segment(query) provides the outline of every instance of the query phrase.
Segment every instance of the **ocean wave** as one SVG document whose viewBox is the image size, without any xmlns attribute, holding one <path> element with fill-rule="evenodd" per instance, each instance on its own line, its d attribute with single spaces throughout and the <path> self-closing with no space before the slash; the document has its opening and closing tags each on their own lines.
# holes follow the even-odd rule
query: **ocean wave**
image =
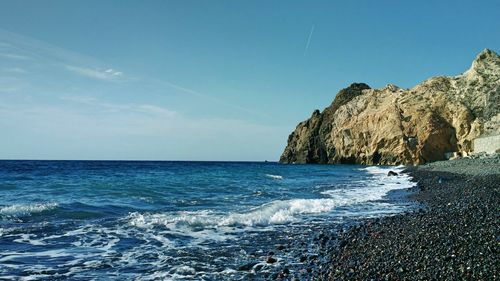
<svg viewBox="0 0 500 281">
<path fill-rule="evenodd" d="M 184 266 L 177 267 L 174 272 L 180 275 L 195 275 L 196 271 L 194 268 L 187 266 L 184 265 Z"/>
<path fill-rule="evenodd" d="M 263 230 L 276 225 L 281 225 L 293 222 L 300 221 L 300 216 L 326 213 L 338 207 L 345 206 L 354 203 L 356 199 L 350 198 L 327 198 L 325 199 L 302 199 L 280 200 L 273 201 L 250 210 L 246 212 L 234 212 L 223 214 L 206 210 L 198 211 L 190 211 L 171 213 L 148 213 L 132 212 L 126 218 L 128 225 L 148 231 L 161 231 L 162 229 L 173 235 L 189 236 L 196 239 L 204 240 L 221 241 L 229 238 L 227 234 L 244 231 L 244 228 L 250 228 Z"/>
<path fill-rule="evenodd" d="M 40 213 L 45 211 L 52 210 L 58 207 L 58 203 L 37 203 L 33 204 L 17 204 L 6 206 L 0 208 L 0 215 L 10 217 L 19 217 L 28 216 L 34 213 Z"/>
<path fill-rule="evenodd" d="M 401 173 L 406 167 L 407 166 L 400 165 L 398 166 L 370 166 L 363 168 L 362 168 L 359 170 L 365 171 L 371 174 L 380 175 L 388 175 L 386 174 L 390 171 L 395 171 L 399 173 Z"/>
<path fill-rule="evenodd" d="M 348 193 L 343 193 L 345 195 L 331 196 L 335 198 L 317 199 L 302 199 L 278 200 L 262 205 L 247 212 L 242 213 L 216 214 L 209 211 L 187 212 L 173 214 L 163 213 L 155 213 L 157 214 L 146 213 L 142 214 L 137 212 L 131 213 L 128 218 L 131 225 L 142 228 L 148 228 L 160 225 L 173 229 L 177 229 L 186 228 L 186 230 L 193 229 L 202 229 L 208 227 L 222 227 L 249 226 L 247 227 L 278 225 L 297 221 L 301 215 L 316 214 L 326 213 L 338 207 L 344 206 L 379 198 L 379 196 L 375 197 L 371 197 L 365 196 L 361 198 L 357 198 Z"/>
<path fill-rule="evenodd" d="M 142 228 L 148 228 L 161 225 L 169 228 L 178 230 L 184 228 L 182 231 L 195 229 L 199 230 L 207 227 L 238 226 L 245 226 L 252 227 L 285 224 L 299 220 L 300 216 L 307 215 L 322 214 L 332 212 L 335 208 L 380 200 L 392 190 L 409 188 L 415 185 L 409 176 L 401 173 L 405 166 L 391 167 L 374 167 L 361 168 L 372 176 L 366 181 L 349 187 L 327 190 L 320 193 L 327 198 L 277 200 L 258 206 L 245 212 L 217 213 L 207 210 L 170 213 L 140 213 L 136 212 L 129 214 L 128 220 L 131 225 Z M 396 177 L 386 176 L 390 169 L 401 174 Z M 278 177 L 279 176 L 266 174 L 266 176 Z"/>
<path fill-rule="evenodd" d="M 216 225 L 219 217 L 210 211 L 204 210 L 202 211 L 189 211 L 174 213 L 145 213 L 133 212 L 128 215 L 127 219 L 130 225 L 141 228 L 150 228 L 158 225 L 173 228 L 178 228 L 183 226 L 200 227 L 211 225 Z"/>
<path fill-rule="evenodd" d="M 267 177 L 274 179 L 280 180 L 283 179 L 283 176 L 280 175 L 266 174 L 266 178 Z"/>
<path fill-rule="evenodd" d="M 382 199 L 391 191 L 411 188 L 417 185 L 408 174 L 403 173 L 405 166 L 393 166 L 389 167 L 372 166 L 359 169 L 365 171 L 370 175 L 370 179 L 357 183 L 363 186 L 352 186 L 340 189 L 327 190 L 320 193 L 336 200 L 351 198 L 350 204 L 357 204 L 367 202 L 374 202 Z M 390 171 L 398 172 L 398 176 L 389 176 L 388 173 Z"/>
<path fill-rule="evenodd" d="M 221 219 L 218 223 L 219 225 L 236 226 L 240 225 L 249 226 L 265 226 L 289 223 L 298 220 L 297 215 L 316 214 L 327 212 L 338 206 L 346 203 L 329 199 L 292 199 L 290 200 L 284 200 L 274 201 L 256 208 L 246 213 L 233 213 Z"/>
<path fill-rule="evenodd" d="M 0 219 L 4 224 L 0 230 L 0 236 L 6 243 L 6 249 L 0 258 L 0 262 L 10 266 L 2 272 L 5 277 L 14 272 L 28 272 L 28 278 L 51 279 L 45 272 L 67 279 L 81 279 L 91 275 L 96 277 L 119 276 L 125 269 L 132 279 L 143 280 L 159 280 L 198 279 L 231 280 L 240 279 L 242 272 L 237 270 L 249 258 L 265 255 L 264 249 L 309 235 L 302 230 L 307 229 L 314 233 L 323 228 L 323 224 L 342 223 L 352 217 L 389 215 L 405 209 L 383 198 L 391 190 L 409 187 L 410 178 L 401 173 L 403 167 L 370 167 L 359 171 L 357 166 L 339 167 L 339 171 L 332 167 L 312 166 L 311 171 L 303 174 L 303 167 L 282 166 L 285 170 L 276 169 L 256 173 L 252 169 L 243 178 L 239 170 L 227 174 L 238 178 L 220 183 L 220 174 L 206 185 L 197 185 L 199 180 L 212 179 L 199 176 L 187 186 L 201 188 L 185 189 L 181 186 L 163 191 L 163 180 L 153 188 L 161 188 L 160 196 L 153 198 L 154 208 L 143 208 L 149 200 L 150 190 L 143 189 L 137 193 L 127 193 L 125 202 L 121 192 L 111 204 L 107 200 L 116 197 L 107 197 L 101 202 L 99 196 L 86 197 L 88 190 L 77 196 L 82 202 L 67 202 L 62 199 L 55 203 L 28 204 L 29 200 L 6 198 L 0 209 Z M 394 177 L 387 176 L 388 169 L 400 174 Z M 221 186 L 222 193 L 211 188 Z M 248 174 L 255 178 L 247 181 Z M 27 220 L 21 216 L 34 216 Z M 24 204 L 11 205 L 16 201 Z M 236 208 L 240 198 L 242 204 Z M 158 203 L 169 202 L 164 206 Z M 260 272 L 269 270 L 263 267 Z M 276 265 L 266 265 L 270 268 Z"/>
</svg>

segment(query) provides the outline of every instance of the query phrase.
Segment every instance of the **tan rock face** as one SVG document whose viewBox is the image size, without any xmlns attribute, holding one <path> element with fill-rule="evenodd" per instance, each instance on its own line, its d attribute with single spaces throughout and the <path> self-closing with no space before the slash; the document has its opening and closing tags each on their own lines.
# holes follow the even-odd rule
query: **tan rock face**
<svg viewBox="0 0 500 281">
<path fill-rule="evenodd" d="M 331 105 L 322 112 L 316 110 L 308 120 L 301 122 L 288 138 L 288 144 L 279 161 L 283 163 L 332 163 L 387 164 L 418 164 L 445 159 L 445 152 L 469 152 L 473 151 L 472 142 L 479 135 L 500 134 L 500 58 L 494 51 L 484 50 L 476 57 L 470 69 L 463 74 L 455 77 L 435 77 L 427 80 L 411 89 L 401 89 L 392 84 L 380 89 L 371 89 L 365 84 L 354 84 L 340 91 Z"/>
</svg>

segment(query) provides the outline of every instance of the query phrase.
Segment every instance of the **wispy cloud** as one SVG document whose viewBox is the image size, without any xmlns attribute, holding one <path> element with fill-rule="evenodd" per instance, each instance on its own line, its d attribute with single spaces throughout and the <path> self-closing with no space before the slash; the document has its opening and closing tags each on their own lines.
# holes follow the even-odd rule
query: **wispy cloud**
<svg viewBox="0 0 500 281">
<path fill-rule="evenodd" d="M 246 108 L 242 106 L 228 102 L 224 100 L 217 98 L 202 92 L 185 87 L 169 81 L 163 80 L 156 80 L 156 84 L 157 83 L 163 84 L 169 87 L 191 95 L 208 100 L 214 103 L 228 107 L 243 112 L 259 117 L 270 117 L 270 115 L 266 113 L 261 112 Z"/>
<path fill-rule="evenodd" d="M 30 83 L 21 79 L 17 77 L 20 74 L 6 71 L 3 70 L 5 69 L 0 69 L 0 93 L 11 93 L 18 92 L 26 88 L 27 87 L 29 87 Z"/>
<path fill-rule="evenodd" d="M 13 138 L 0 138 L 0 157 L 14 158 L 22 156 L 45 158 L 117 158 L 179 159 L 189 157 L 197 159 L 262 159 L 280 149 L 276 145 L 289 129 L 264 125 L 248 115 L 263 117 L 269 115 L 254 110 L 251 105 L 241 104 L 234 100 L 219 97 L 214 92 L 201 87 L 197 89 L 191 83 L 167 79 L 157 79 L 128 70 L 123 75 L 119 66 L 111 66 L 106 62 L 41 41 L 0 30 L 0 89 L 0 126 L 2 133 Z M 74 74 L 91 80 L 74 81 L 70 79 Z M 121 83 L 91 83 L 96 81 L 117 81 Z M 204 111 L 191 112 L 202 106 Z M 48 146 L 36 145 L 42 142 Z M 189 103 L 196 103 L 191 108 Z"/>
<path fill-rule="evenodd" d="M 314 33 L 315 25 L 312 25 L 310 30 L 309 34 L 304 50 L 304 55 L 305 57 L 307 53 L 309 48 L 313 33 Z"/>
<path fill-rule="evenodd" d="M 32 66 L 48 68 L 52 67 L 56 68 L 60 68 L 71 71 L 73 73 L 95 79 L 104 80 L 116 80 L 124 74 L 108 66 L 100 60 L 53 45 L 49 43 L 7 31 L 0 28 L 0 36 L 3 40 L 0 44 L 0 59 L 9 60 L 25 61 Z"/>
<path fill-rule="evenodd" d="M 0 42 L 0 48 L 8 47 L 12 47 L 10 46 L 12 45 L 6 42 Z"/>
<path fill-rule="evenodd" d="M 62 96 L 58 98 L 64 101 L 66 101 L 83 104 L 88 104 L 88 105 L 97 103 L 98 101 L 99 100 L 93 97 L 83 96 L 70 95 L 72 96 Z"/>
<path fill-rule="evenodd" d="M 139 105 L 134 108 L 136 111 L 158 116 L 164 116 L 173 117 L 177 115 L 177 112 L 163 108 L 158 106 L 146 104 L 141 104 L 143 105 Z"/>
<path fill-rule="evenodd" d="M 14 60 L 29 60 L 30 58 L 30 57 L 23 55 L 11 53 L 0 53 L 0 57 L 1 57 Z"/>
<path fill-rule="evenodd" d="M 28 59 L 47 64 L 55 64 L 64 65 L 64 64 L 80 66 L 85 65 L 100 65 L 102 62 L 92 57 L 63 48 L 44 41 L 39 40 L 8 31 L 0 28 L 0 37 L 2 40 L 0 44 L 1 49 L 0 53 L 7 54 L 7 57 L 22 59 Z"/>
<path fill-rule="evenodd" d="M 123 73 L 110 68 L 110 69 L 101 70 L 83 67 L 74 66 L 70 65 L 66 65 L 65 68 L 77 74 L 88 77 L 96 79 L 105 80 L 112 80 L 117 78 L 123 75 Z"/>
<path fill-rule="evenodd" d="M 139 113 L 156 116 L 163 117 L 173 117 L 177 115 L 177 112 L 159 106 L 147 104 L 132 104 L 112 103 L 103 101 L 94 97 L 82 96 L 70 95 L 72 96 L 62 96 L 58 99 L 69 102 L 81 104 L 89 106 L 96 107 L 103 109 L 108 112 L 118 112 Z"/>
<path fill-rule="evenodd" d="M 12 67 L 10 68 L 4 68 L 0 69 L 0 71 L 5 73 L 20 74 L 24 74 L 28 72 L 25 69 L 16 67 Z"/>
<path fill-rule="evenodd" d="M 11 86 L 5 87 L 5 86 L 0 88 L 0 93 L 6 93 L 8 94 L 13 93 L 19 91 L 20 88 L 19 87 Z"/>
<path fill-rule="evenodd" d="M 218 98 L 215 94 L 208 93 L 203 90 L 195 90 L 188 86 L 181 85 L 174 81 L 129 75 L 118 70 L 95 58 L 91 57 L 56 46 L 49 43 L 24 36 L 0 29 L 0 37 L 2 40 L 0 43 L 0 54 L 5 54 L 17 59 L 29 58 L 28 65 L 23 65 L 23 69 L 30 70 L 30 66 L 36 67 L 36 72 L 30 71 L 30 73 L 44 74 L 38 70 L 42 68 L 51 69 L 47 71 L 57 71 L 62 70 L 68 73 L 101 81 L 122 82 L 128 83 L 133 87 L 141 83 L 141 87 L 148 85 L 158 91 L 163 91 L 168 88 L 202 99 L 212 105 L 219 105 L 261 118 L 269 118 L 269 114 L 255 110 L 246 106 L 231 102 L 225 99 Z M 22 74 L 20 69 L 17 70 L 11 69 L 11 74 Z"/>
<path fill-rule="evenodd" d="M 40 159 L 46 158 L 75 159 L 152 159 L 163 160 L 167 159 L 192 160 L 252 160 L 277 159 L 281 146 L 282 135 L 288 132 L 289 128 L 255 124 L 244 120 L 213 118 L 195 118 L 173 113 L 165 108 L 147 104 L 115 104 L 114 107 L 119 108 L 119 112 L 90 111 L 83 106 L 67 107 L 69 106 L 41 104 L 0 104 L 0 126 L 6 135 L 22 135 L 38 141 L 43 146 L 34 146 L 21 142 L 13 142 L 6 138 L 0 138 L 0 155 L 4 158 L 24 158 L 28 157 Z M 94 98 L 72 97 L 74 101 L 90 102 L 97 106 L 112 106 Z"/>
</svg>

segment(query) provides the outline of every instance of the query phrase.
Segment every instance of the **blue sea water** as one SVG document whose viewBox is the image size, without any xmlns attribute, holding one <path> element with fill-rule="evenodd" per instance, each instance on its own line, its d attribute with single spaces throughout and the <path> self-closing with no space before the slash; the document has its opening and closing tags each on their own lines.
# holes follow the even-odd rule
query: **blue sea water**
<svg viewBox="0 0 500 281">
<path fill-rule="evenodd" d="M 275 253 L 278 262 L 272 265 L 264 263 L 267 252 L 278 244 L 289 245 L 299 240 L 304 240 L 322 229 L 355 221 L 363 218 L 390 215 L 406 210 L 408 204 L 387 196 L 389 192 L 414 186 L 409 176 L 387 177 L 388 169 L 400 171 L 403 167 L 372 167 L 337 165 L 283 165 L 276 163 L 224 162 L 88 161 L 0 161 L 0 279 L 17 280 L 177 280 L 231 280 L 248 278 L 248 271 L 239 270 L 240 265 L 253 261 L 262 263 L 261 271 L 269 271 L 283 263 L 297 262 L 285 253 Z"/>
</svg>

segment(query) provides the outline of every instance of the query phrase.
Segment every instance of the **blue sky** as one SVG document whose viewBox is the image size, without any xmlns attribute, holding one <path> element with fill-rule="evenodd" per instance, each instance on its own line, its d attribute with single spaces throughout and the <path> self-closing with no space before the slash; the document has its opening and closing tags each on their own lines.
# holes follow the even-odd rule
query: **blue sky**
<svg viewBox="0 0 500 281">
<path fill-rule="evenodd" d="M 500 1 L 214 1 L 14 1 L 2 0 L 0 6 L 0 159 L 131 159 L 178 160 L 277 160 L 285 145 L 289 133 L 316 108 L 322 109 L 330 104 L 338 90 L 354 82 L 364 82 L 375 88 L 393 83 L 401 87 L 411 87 L 433 75 L 456 75 L 466 70 L 477 53 L 486 48 L 500 50 Z"/>
</svg>

